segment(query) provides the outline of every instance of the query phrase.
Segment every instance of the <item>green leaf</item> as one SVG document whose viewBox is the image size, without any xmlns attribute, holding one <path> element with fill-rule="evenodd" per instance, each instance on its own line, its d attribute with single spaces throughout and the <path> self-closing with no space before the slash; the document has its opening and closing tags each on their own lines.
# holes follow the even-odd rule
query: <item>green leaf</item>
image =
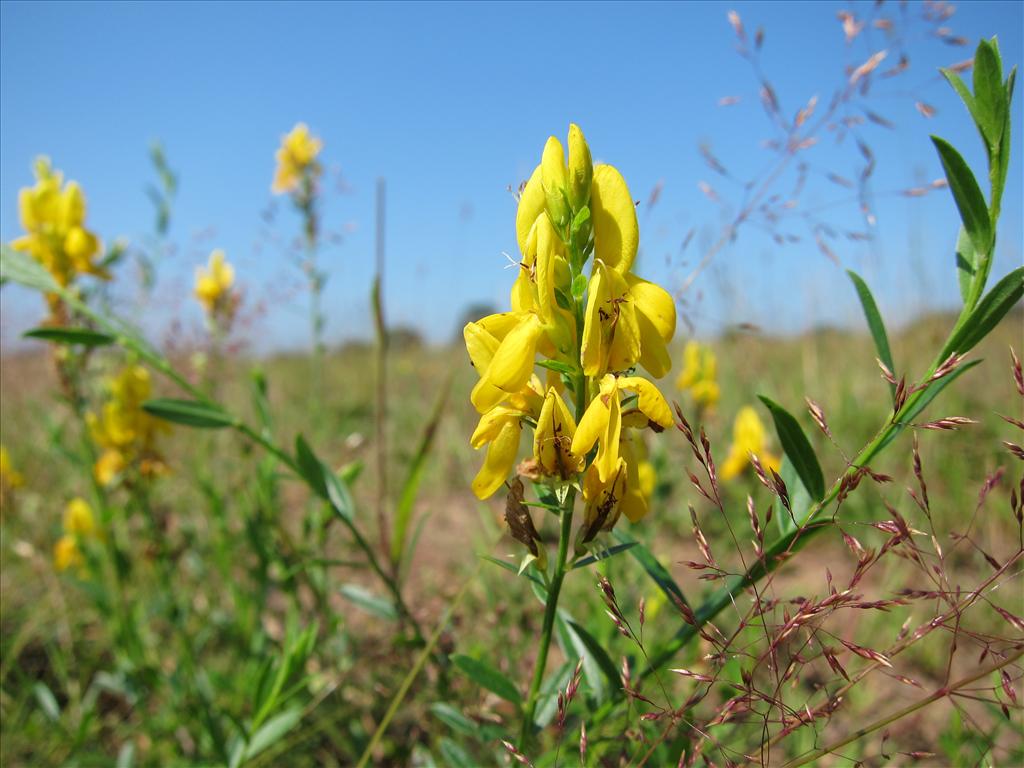
<svg viewBox="0 0 1024 768">
<path fill-rule="evenodd" d="M 780 498 L 776 496 L 773 503 L 773 514 L 780 536 L 786 536 L 797 528 L 795 520 L 802 520 L 811 507 L 812 501 L 810 494 L 797 473 L 794 466 L 788 457 L 784 457 L 780 467 L 779 474 L 786 486 L 789 495 L 792 514 L 783 506 Z"/>
<path fill-rule="evenodd" d="M 437 702 L 430 705 L 429 709 L 431 713 L 455 731 L 464 735 L 471 736 L 476 736 L 479 730 L 477 724 L 475 723 L 454 707 L 449 704 L 441 702 Z"/>
<path fill-rule="evenodd" d="M 825 489 L 823 474 L 815 454 L 808 439 L 796 419 L 781 406 L 765 396 L 759 395 L 758 397 L 770 411 L 781 443 L 785 453 L 792 463 L 804 486 L 815 500 L 819 501 L 824 497 Z"/>
<path fill-rule="evenodd" d="M 944 348 L 942 358 L 954 352 L 962 355 L 974 348 L 1002 319 L 1024 295 L 1024 267 L 1019 267 L 1002 278 L 981 300 L 968 317 L 951 336 Z"/>
<path fill-rule="evenodd" d="M 964 82 L 957 73 L 949 69 L 941 68 L 940 72 L 951 85 L 967 107 L 973 117 L 975 112 L 974 98 Z"/>
<path fill-rule="evenodd" d="M 568 685 L 576 665 L 571 662 L 567 662 L 562 665 L 550 676 L 545 680 L 538 697 L 538 703 L 534 718 L 534 723 L 538 728 L 542 729 L 548 726 L 557 714 L 558 706 L 558 694 Z"/>
<path fill-rule="evenodd" d="M 583 568 L 600 561 L 606 560 L 624 551 L 626 551 L 637 545 L 637 542 L 619 544 L 581 559 L 573 564 L 572 570 Z"/>
<path fill-rule="evenodd" d="M 861 303 L 876 349 L 878 356 L 890 371 L 896 371 L 885 326 L 875 301 L 866 283 L 861 277 L 851 270 L 847 270 L 847 274 L 853 283 Z"/>
<path fill-rule="evenodd" d="M 984 259 L 989 253 L 992 241 L 992 227 L 988 208 L 984 197 L 972 172 L 960 154 L 947 141 L 932 135 L 932 140 L 940 156 L 944 171 L 964 226 L 978 254 Z"/>
<path fill-rule="evenodd" d="M 390 620 L 396 620 L 398 616 L 396 608 L 392 602 L 374 595 L 362 587 L 354 584 L 348 584 L 340 587 L 339 592 L 357 606 L 378 617 Z"/>
<path fill-rule="evenodd" d="M 609 686 L 611 690 L 616 690 L 622 686 L 618 670 L 599 641 L 583 627 L 570 618 L 565 618 L 565 623 L 574 651 L 583 661 L 584 676 L 599 701 L 604 700 Z"/>
<path fill-rule="evenodd" d="M 513 564 L 489 555 L 481 555 L 481 558 L 498 566 L 518 576 L 523 576 L 531 580 L 545 589 L 543 582 L 540 578 L 532 573 L 528 570 L 521 573 L 518 567 Z"/>
<path fill-rule="evenodd" d="M 243 761 L 253 758 L 279 741 L 302 720 L 302 707 L 293 707 L 267 720 L 256 732 L 249 741 L 245 750 Z"/>
<path fill-rule="evenodd" d="M 542 367 L 543 367 L 558 373 L 563 373 L 569 375 L 573 375 L 577 369 L 572 366 L 560 361 L 552 360 L 541 360 L 536 363 Z"/>
<path fill-rule="evenodd" d="M 24 252 L 16 251 L 5 244 L 0 244 L 0 279 L 17 283 L 44 293 L 62 293 L 63 290 L 44 267 Z"/>
<path fill-rule="evenodd" d="M 934 382 L 926 388 L 922 394 L 904 414 L 901 418 L 903 423 L 909 423 L 916 419 L 939 393 L 960 376 L 983 361 L 975 360 L 959 366 L 953 373 Z"/>
<path fill-rule="evenodd" d="M 393 563 L 398 564 L 403 557 L 408 529 L 418 489 L 432 448 L 451 388 L 452 376 L 449 375 L 435 403 L 429 419 L 423 430 L 416 452 L 413 457 L 396 508 L 391 541 L 391 558 Z"/>
<path fill-rule="evenodd" d="M 119 750 L 116 760 L 115 768 L 132 768 L 135 761 L 135 746 L 133 742 L 129 741 L 124 743 Z"/>
<path fill-rule="evenodd" d="M 143 403 L 142 407 L 148 413 L 158 418 L 174 423 L 192 427 L 215 429 L 236 426 L 236 421 L 233 416 L 214 404 L 209 404 L 196 401 L 171 398 L 157 398 Z"/>
<path fill-rule="evenodd" d="M 114 343 L 115 338 L 111 335 L 88 329 L 74 328 L 41 327 L 25 332 L 23 337 L 69 345 L 80 345 L 90 347 L 106 346 Z"/>
<path fill-rule="evenodd" d="M 973 116 L 988 145 L 990 154 L 993 158 L 999 155 L 1006 114 L 1006 94 L 1002 78 L 1001 64 L 991 42 L 981 39 L 975 52 L 973 68 L 974 103 Z"/>
<path fill-rule="evenodd" d="M 45 715 L 52 722 L 56 723 L 60 721 L 60 708 L 54 695 L 48 686 L 40 680 L 33 685 L 32 690 L 37 702 Z"/>
<path fill-rule="evenodd" d="M 621 543 L 636 543 L 637 545 L 630 550 L 630 554 L 635 558 L 649 576 L 665 594 L 673 604 L 678 600 L 685 604 L 688 603 L 681 589 L 669 573 L 646 547 L 640 543 L 620 526 L 613 529 L 612 536 Z"/>
<path fill-rule="evenodd" d="M 299 433 L 295 439 L 295 454 L 297 467 L 300 474 L 314 493 L 324 499 L 328 498 L 325 477 L 324 466 L 314 453 L 303 436 Z"/>
<path fill-rule="evenodd" d="M 961 226 L 959 232 L 956 247 L 956 262 L 958 279 L 962 300 L 966 303 L 970 295 L 971 287 L 978 273 L 978 257 L 971 240 L 967 235 L 965 228 Z"/>
<path fill-rule="evenodd" d="M 442 737 L 439 741 L 439 747 L 444 765 L 456 768 L 476 768 L 477 764 L 462 747 L 447 737 Z"/>
<path fill-rule="evenodd" d="M 896 429 L 892 430 L 886 438 L 877 447 L 876 454 L 888 446 L 900 433 L 903 429 L 917 418 L 937 395 L 954 381 L 969 370 L 979 364 L 982 360 L 974 360 L 959 366 L 953 373 L 934 382 L 923 391 L 920 396 L 913 400 L 911 405 L 901 416 Z"/>
<path fill-rule="evenodd" d="M 503 699 L 517 705 L 522 703 L 521 695 L 514 683 L 487 662 L 462 654 L 455 654 L 449 658 L 455 666 L 479 685 L 494 693 Z"/>
</svg>

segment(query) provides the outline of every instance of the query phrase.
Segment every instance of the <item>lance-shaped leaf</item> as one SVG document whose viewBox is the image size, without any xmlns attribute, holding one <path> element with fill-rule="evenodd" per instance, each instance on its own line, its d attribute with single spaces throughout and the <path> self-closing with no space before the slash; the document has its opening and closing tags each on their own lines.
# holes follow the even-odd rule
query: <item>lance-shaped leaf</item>
<svg viewBox="0 0 1024 768">
<path fill-rule="evenodd" d="M 875 301 L 865 281 L 852 270 L 847 270 L 848 275 L 853 283 L 861 303 L 879 359 L 885 364 L 890 371 L 896 371 L 885 326 Z M 894 389 L 896 385 L 889 385 Z"/>
<path fill-rule="evenodd" d="M 815 454 L 808 439 L 796 419 L 780 405 L 765 396 L 759 395 L 758 397 L 770 411 L 783 449 L 792 464 L 803 484 L 814 500 L 819 501 L 824 497 L 825 489 L 823 474 Z"/>
<path fill-rule="evenodd" d="M 951 336 L 945 345 L 942 357 L 948 356 L 950 353 L 965 354 L 978 344 L 1024 296 L 1024 267 L 1019 267 L 1002 278 L 980 301 L 968 317 Z"/>
<path fill-rule="evenodd" d="M 478 684 L 502 698 L 516 705 L 520 705 L 522 701 L 521 695 L 513 682 L 491 665 L 485 661 L 461 654 L 455 654 L 449 658 L 455 666 Z"/>
<path fill-rule="evenodd" d="M 992 229 L 988 206 L 973 173 L 957 150 L 945 140 L 932 135 L 932 140 L 940 156 L 944 171 L 965 229 L 979 255 L 984 259 L 990 251 L 992 240 Z"/>
<path fill-rule="evenodd" d="M 236 419 L 217 405 L 188 400 L 169 398 L 157 398 L 143 403 L 142 408 L 148 413 L 163 420 L 182 425 L 200 428 L 222 428 L 236 426 Z"/>
<path fill-rule="evenodd" d="M 112 335 L 89 329 L 77 328 L 40 327 L 23 333 L 24 338 L 31 338 L 56 343 L 70 345 L 79 345 L 89 347 L 105 346 L 114 343 L 115 339 Z"/>
</svg>

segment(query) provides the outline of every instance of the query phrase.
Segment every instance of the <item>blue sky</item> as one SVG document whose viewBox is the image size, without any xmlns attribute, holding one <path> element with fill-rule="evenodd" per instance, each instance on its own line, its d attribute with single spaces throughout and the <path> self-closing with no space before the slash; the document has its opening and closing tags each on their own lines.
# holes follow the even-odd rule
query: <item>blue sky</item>
<svg viewBox="0 0 1024 768">
<path fill-rule="evenodd" d="M 328 338 L 335 340 L 368 333 L 368 294 L 373 268 L 374 180 L 384 176 L 388 185 L 386 303 L 391 322 L 420 326 L 434 341 L 451 338 L 465 305 L 478 300 L 504 306 L 512 277 L 502 253 L 515 254 L 513 187 L 530 174 L 549 133 L 564 137 L 570 120 L 582 125 L 596 158 L 619 166 L 641 206 L 641 274 L 677 290 L 741 197 L 741 183 L 715 175 L 697 150 L 705 142 L 736 179 L 753 178 L 772 158 L 759 142 L 776 134 L 758 101 L 758 80 L 738 54 L 726 11 L 735 7 L 749 31 L 766 29 L 760 66 L 790 117 L 816 93 L 822 110 L 851 68 L 882 48 L 891 51 L 880 72 L 898 60 L 898 44 L 870 25 L 848 45 L 836 13 L 847 7 L 863 19 L 874 3 L 500 4 L 104 4 L 3 3 L 0 16 L 0 238 L 18 236 L 17 189 L 30 183 L 32 158 L 43 152 L 87 191 L 90 224 L 108 242 L 120 235 L 138 241 L 152 229 L 153 210 L 143 191 L 154 178 L 146 150 L 158 138 L 181 179 L 170 236 L 176 252 L 161 263 L 159 291 L 141 310 L 147 327 L 158 335 L 175 320 L 197 329 L 201 315 L 189 297 L 194 267 L 220 246 L 236 266 L 250 305 L 267 307 L 247 333 L 258 350 L 299 345 L 306 340 L 306 312 L 299 273 L 280 244 L 296 235 L 299 222 L 281 199 L 270 232 L 260 215 L 269 205 L 274 151 L 282 134 L 300 119 L 325 141 L 324 162 L 344 175 L 345 191 L 331 183 L 324 204 L 325 228 L 345 234 L 342 244 L 324 250 Z M 957 300 L 952 258 L 957 215 L 947 190 L 911 200 L 893 193 L 942 175 L 927 134 L 944 135 L 980 168 L 980 145 L 967 116 L 935 69 L 970 57 L 978 37 L 998 33 L 1006 67 L 1021 63 L 1021 3 L 961 3 L 947 25 L 970 44 L 952 47 L 930 34 L 920 6 L 886 3 L 879 14 L 894 19 L 912 66 L 902 77 L 876 81 L 865 104 L 897 125 L 892 130 L 869 124 L 855 128 L 878 157 L 869 190 L 878 221 L 869 242 L 839 238 L 829 244 L 844 266 L 862 271 L 874 286 L 884 313 L 899 322 L 925 307 L 950 306 Z M 778 246 L 761 226 L 747 226 L 685 293 L 685 307 L 697 334 L 708 335 L 740 322 L 788 332 L 821 322 L 856 322 L 857 303 L 842 270 L 823 255 L 796 220 L 779 226 L 802 241 Z M 837 231 L 865 231 L 864 220 L 848 190 L 823 179 L 826 170 L 854 179 L 863 161 L 851 137 L 836 145 L 836 132 L 822 131 L 820 144 L 804 153 L 814 172 L 797 210 L 818 210 Z M 1022 262 L 1021 169 L 1024 100 L 1016 94 L 1014 150 L 996 270 Z M 2 301 L 3 343 L 11 343 L 42 314 L 39 298 L 5 287 Z M 724 210 L 699 190 L 701 180 L 710 183 L 727 203 Z M 915 100 L 936 108 L 931 120 L 917 112 Z M 794 173 L 778 182 L 778 193 L 788 195 Z M 716 106 L 722 96 L 741 98 L 735 106 Z M 660 183 L 660 199 L 648 210 L 647 199 Z"/>
</svg>

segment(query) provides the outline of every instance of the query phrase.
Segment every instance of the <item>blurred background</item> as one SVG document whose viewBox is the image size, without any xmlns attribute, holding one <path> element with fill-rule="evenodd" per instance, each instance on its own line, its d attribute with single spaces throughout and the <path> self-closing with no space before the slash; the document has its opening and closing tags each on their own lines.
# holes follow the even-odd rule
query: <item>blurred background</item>
<svg viewBox="0 0 1024 768">
<path fill-rule="evenodd" d="M 142 296 L 122 277 L 112 299 L 129 306 L 151 335 L 184 343 L 201 335 L 202 311 L 189 295 L 195 267 L 220 247 L 237 267 L 245 308 L 235 336 L 254 355 L 308 344 L 305 281 L 297 266 L 299 219 L 286 200 L 270 195 L 275 147 L 296 122 L 305 121 L 324 144 L 322 269 L 330 275 L 324 290 L 327 341 L 332 345 L 373 336 L 368 292 L 374 269 L 374 187 L 378 177 L 387 180 L 386 298 L 389 321 L 437 344 L 455 339 L 470 305 L 498 308 L 507 301 L 508 258 L 518 259 L 513 230 L 516 190 L 532 171 L 548 134 L 564 137 L 570 120 L 581 125 L 597 157 L 621 168 L 640 207 L 641 273 L 676 292 L 689 337 L 767 326 L 779 334 L 860 322 L 860 311 L 842 268 L 860 270 L 896 327 L 925 310 L 953 307 L 959 299 L 949 271 L 955 247 L 955 209 L 948 191 L 930 186 L 943 172 L 927 134 L 938 133 L 960 147 L 971 165 L 984 162 L 974 128 L 937 69 L 968 61 L 978 38 L 996 31 L 1005 62 L 1021 61 L 1022 5 L 1010 2 L 928 3 L 444 4 L 125 4 L 5 2 L 0 8 L 0 237 L 7 242 L 18 235 L 17 190 L 32 183 L 32 159 L 43 153 L 87 191 L 90 223 L 109 247 L 119 238 L 146 255 L 156 285 Z M 1021 132 L 1016 132 L 995 275 L 1021 263 Z M 38 301 L 17 288 L 7 288 L 2 299 L 2 350 L 21 348 L 20 333 L 40 320 Z M 152 243 L 157 210 L 149 193 L 161 188 L 149 154 L 158 141 L 178 182 L 166 235 Z M 814 96 L 807 146 L 788 152 L 775 144 Z M 856 69 L 884 51 L 869 88 L 828 109 Z M 762 185 L 765 189 L 751 212 L 743 209 Z"/>
</svg>

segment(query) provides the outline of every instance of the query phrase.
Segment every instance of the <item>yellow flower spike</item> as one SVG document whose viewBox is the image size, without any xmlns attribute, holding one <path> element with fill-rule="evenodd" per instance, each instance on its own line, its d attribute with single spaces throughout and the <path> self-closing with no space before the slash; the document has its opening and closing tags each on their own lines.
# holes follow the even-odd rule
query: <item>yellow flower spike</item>
<svg viewBox="0 0 1024 768">
<path fill-rule="evenodd" d="M 516 393 L 524 388 L 532 375 L 537 347 L 543 328 L 540 318 L 532 313 L 521 316 L 521 320 L 503 339 L 481 379 L 471 392 L 471 400 L 479 413 L 485 413 L 499 403 L 505 396 Z"/>
<path fill-rule="evenodd" d="M 542 156 L 541 169 L 542 183 L 545 195 L 547 211 L 553 225 L 563 231 L 570 221 L 571 213 L 567 197 L 567 169 L 563 145 L 556 137 L 552 136 L 547 140 Z"/>
<path fill-rule="evenodd" d="M 639 360 L 641 348 L 640 331 L 635 309 L 628 295 L 628 287 L 622 275 L 599 260 L 595 264 L 594 273 L 590 281 L 588 299 L 584 317 L 584 324 L 581 354 L 584 373 L 592 377 L 597 377 L 607 372 L 623 371 L 632 367 Z"/>
<path fill-rule="evenodd" d="M 196 297 L 210 316 L 219 313 L 229 313 L 232 308 L 231 289 L 234 283 L 235 274 L 233 266 L 227 262 L 223 250 L 217 249 L 210 253 L 207 267 L 197 267 L 194 291 Z"/>
<path fill-rule="evenodd" d="M 589 203 L 591 187 L 594 171 L 590 149 L 582 131 L 577 124 L 570 124 L 568 139 L 568 192 L 570 205 L 574 211 L 578 211 Z"/>
<path fill-rule="evenodd" d="M 475 449 L 489 443 L 484 463 L 472 483 L 472 491 L 481 500 L 488 498 L 504 483 L 514 466 L 518 451 L 522 428 L 520 422 L 521 412 L 514 409 L 499 406 L 484 414 L 471 440 L 471 444 Z"/>
<path fill-rule="evenodd" d="M 576 430 L 576 424 L 565 403 L 556 390 L 552 388 L 547 391 L 543 406 L 537 419 L 537 424 L 534 435 L 534 456 L 543 474 L 556 476 L 564 480 L 582 470 L 583 458 L 571 452 L 572 440 Z"/>
<path fill-rule="evenodd" d="M 626 279 L 629 296 L 635 307 L 641 342 L 640 364 L 655 378 L 661 378 L 668 373 L 672 365 L 667 346 L 674 336 L 676 325 L 676 312 L 675 303 L 671 295 L 661 287 L 628 273 Z"/>
<path fill-rule="evenodd" d="M 542 172 L 541 165 L 538 165 L 527 182 L 520 196 L 517 210 L 516 223 L 517 243 L 521 253 L 525 254 L 527 250 L 527 239 L 535 223 L 544 211 L 546 206 L 545 193 L 542 181 Z"/>
<path fill-rule="evenodd" d="M 638 395 L 637 408 L 651 421 L 663 428 L 670 428 L 675 424 L 670 407 L 662 394 L 653 383 L 641 377 L 622 377 L 618 379 L 618 388 L 635 391 Z"/>
<path fill-rule="evenodd" d="M 734 479 L 748 466 L 750 454 L 756 455 L 765 469 L 774 469 L 778 471 L 780 464 L 779 458 L 767 450 L 767 431 L 754 408 L 750 406 L 744 406 L 737 414 L 733 429 L 733 440 L 728 454 L 719 471 L 719 476 L 724 480 Z"/>
<path fill-rule="evenodd" d="M 84 567 L 84 558 L 75 538 L 70 535 L 64 535 L 55 543 L 53 556 L 55 568 L 59 571 L 65 571 L 72 568 L 80 569 Z"/>
<path fill-rule="evenodd" d="M 590 204 L 592 224 L 594 233 L 594 256 L 623 275 L 630 270 L 637 252 L 639 240 L 639 230 L 635 206 L 625 181 L 617 169 L 609 165 L 599 165 L 594 168 Z"/>
<path fill-rule="evenodd" d="M 74 498 L 67 505 L 64 512 L 63 525 L 65 533 L 82 538 L 95 536 L 97 531 L 95 519 L 90 505 L 83 498 Z"/>
<path fill-rule="evenodd" d="M 46 269 L 61 286 L 69 286 L 78 274 L 86 273 L 108 279 L 109 275 L 92 261 L 102 248 L 97 237 L 85 228 L 86 206 L 85 197 L 79 185 L 72 181 L 63 186 L 63 174 L 53 170 L 48 159 L 43 157 L 37 159 L 34 170 L 36 178 L 36 185 L 19 191 L 19 217 L 26 234 L 11 242 L 12 248 L 29 254 Z"/>
<path fill-rule="evenodd" d="M 716 381 L 717 369 L 717 361 L 711 348 L 690 340 L 684 350 L 684 364 L 683 369 L 676 381 L 676 386 L 681 390 L 689 392 L 699 407 L 713 407 L 719 399 L 719 387 Z"/>
<path fill-rule="evenodd" d="M 321 169 L 316 159 L 322 147 L 322 141 L 311 134 L 306 124 L 299 122 L 283 139 L 280 147 L 276 153 L 277 166 L 271 188 L 274 194 L 288 193 L 298 189 L 304 175 L 308 173 L 314 176 L 319 175 Z"/>
</svg>

